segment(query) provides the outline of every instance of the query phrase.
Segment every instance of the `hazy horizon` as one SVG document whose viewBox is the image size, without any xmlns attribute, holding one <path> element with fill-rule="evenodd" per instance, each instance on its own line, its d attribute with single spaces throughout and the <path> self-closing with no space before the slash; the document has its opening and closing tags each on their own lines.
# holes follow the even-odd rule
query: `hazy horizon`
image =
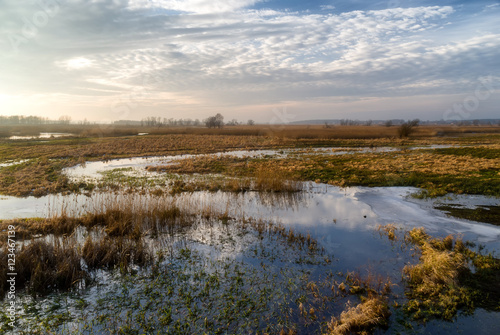
<svg viewBox="0 0 500 335">
<path fill-rule="evenodd" d="M 496 1 L 383 1 L 379 2 L 242 0 L 224 1 L 190 0 L 109 0 L 81 1 L 44 0 L 32 1 L 5 0 L 0 5 L 0 115 L 35 115 L 55 119 L 66 114 L 74 120 L 109 122 L 117 120 L 138 120 L 148 116 L 179 119 L 202 119 L 219 112 L 228 120 L 254 120 L 259 123 L 280 123 L 318 119 L 380 119 L 465 120 L 498 118 L 500 79 L 500 4 Z"/>
</svg>

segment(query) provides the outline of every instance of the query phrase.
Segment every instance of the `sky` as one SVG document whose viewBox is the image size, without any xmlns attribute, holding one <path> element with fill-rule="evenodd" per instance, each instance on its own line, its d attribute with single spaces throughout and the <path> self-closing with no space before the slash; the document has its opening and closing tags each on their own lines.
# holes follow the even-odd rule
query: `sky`
<svg viewBox="0 0 500 335">
<path fill-rule="evenodd" d="M 68 114 L 74 121 L 86 119 L 90 121 L 138 120 L 150 116 L 180 119 L 202 119 L 220 112 L 226 119 L 249 120 L 266 123 L 319 119 L 394 119 L 451 120 L 500 118 L 500 1 L 455 1 L 399 0 L 379 1 L 183 0 L 0 0 L 0 115 L 35 115 L 55 119 Z"/>
</svg>

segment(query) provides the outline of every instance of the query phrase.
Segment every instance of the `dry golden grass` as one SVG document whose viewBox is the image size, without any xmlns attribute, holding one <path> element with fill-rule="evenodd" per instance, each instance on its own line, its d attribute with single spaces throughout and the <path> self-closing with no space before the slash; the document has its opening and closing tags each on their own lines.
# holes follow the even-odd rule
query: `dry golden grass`
<svg viewBox="0 0 500 335">
<path fill-rule="evenodd" d="M 159 134 L 197 134 L 209 135 L 216 134 L 246 136 L 259 136 L 273 134 L 278 134 L 282 136 L 324 136 L 349 136 L 349 134 L 369 134 L 373 136 L 396 136 L 398 126 L 387 127 L 381 125 L 361 126 L 363 125 L 345 126 L 333 125 L 327 128 L 323 125 L 267 125 L 263 124 L 251 126 L 246 125 L 226 126 L 220 129 L 216 128 L 178 126 L 170 127 L 145 127 L 107 124 L 97 125 L 55 124 L 48 124 L 44 125 L 19 125 L 1 126 L 0 135 L 9 136 L 13 134 L 24 135 L 36 135 L 42 132 L 69 133 L 79 136 L 116 136 L 137 135 L 138 133 Z M 465 126 L 443 125 L 422 125 L 415 128 L 417 135 L 433 136 L 437 134 L 451 134 L 492 132 L 499 131 L 499 126 Z M 318 132 L 320 135 L 313 134 Z"/>
<path fill-rule="evenodd" d="M 230 178 L 223 180 L 216 179 L 201 181 L 175 181 L 172 186 L 174 190 L 179 187 L 179 191 L 192 191 L 205 189 L 212 190 L 246 191 L 251 190 L 269 192 L 294 192 L 302 190 L 302 183 L 297 180 L 296 176 L 278 163 L 273 161 L 260 164 L 249 162 L 246 158 L 228 157 L 200 156 L 202 157 L 189 158 L 178 161 L 174 164 L 162 166 L 151 166 L 146 169 L 151 172 L 164 172 L 181 174 L 208 173 L 222 173 L 229 174 Z M 253 181 L 243 176 L 239 175 L 237 170 L 247 169 L 245 168 L 250 167 L 248 175 L 253 177 Z"/>
<path fill-rule="evenodd" d="M 420 262 L 415 265 L 407 265 L 403 270 L 414 289 L 414 293 L 432 296 L 439 293 L 444 287 L 453 287 L 458 285 L 458 277 L 461 271 L 467 268 L 465 256 L 459 252 L 453 250 L 454 240 L 452 236 L 448 236 L 442 239 L 433 239 L 427 234 L 423 228 L 414 228 L 406 234 L 405 239 L 407 243 L 411 243 L 419 246 L 421 253 Z M 456 245 L 463 249 L 461 240 L 457 240 Z"/>
<path fill-rule="evenodd" d="M 332 335 L 357 334 L 371 334 L 374 328 L 384 326 L 386 327 L 390 314 L 386 299 L 378 295 L 374 295 L 364 299 L 360 304 L 353 306 L 348 305 L 346 310 L 342 312 L 339 318 L 332 317 L 331 321 L 327 323 L 328 330 L 325 334 Z"/>
<path fill-rule="evenodd" d="M 466 269 L 465 258 L 461 254 L 445 250 L 438 250 L 426 241 L 421 247 L 422 254 L 419 263 L 415 265 L 405 266 L 404 271 L 409 281 L 414 287 L 414 293 L 432 296 L 438 294 L 445 287 L 452 287 L 458 285 L 458 278 L 460 271 Z"/>
<path fill-rule="evenodd" d="M 0 141 L 0 159 L 15 159 L 44 157 L 53 158 L 77 158 L 84 157 L 88 159 L 105 157 L 115 157 L 195 153 L 207 153 L 219 151 L 250 148 L 302 147 L 314 143 L 328 145 L 328 141 L 345 140 L 343 145 L 367 146 L 371 144 L 377 144 L 378 139 L 388 143 L 400 143 L 415 140 L 437 142 L 457 142 L 461 139 L 441 137 L 434 137 L 438 134 L 451 135 L 472 134 L 480 137 L 483 142 L 488 140 L 488 134 L 500 134 L 500 127 L 481 127 L 423 126 L 417 127 L 415 132 L 409 140 L 402 140 L 397 138 L 396 127 L 367 126 L 340 126 L 326 129 L 321 126 L 281 126 L 277 127 L 263 126 L 248 127 L 239 126 L 220 129 L 190 128 L 160 128 L 150 131 L 158 135 L 138 136 L 103 137 L 98 132 L 71 139 L 56 139 L 46 143 L 39 141 Z M 121 128 L 111 128 L 114 135 L 119 136 L 116 130 Z"/>
<path fill-rule="evenodd" d="M 301 190 L 301 183 L 295 179 L 293 175 L 287 171 L 283 169 L 277 169 L 273 166 L 265 165 L 257 168 L 255 172 L 255 190 L 261 191 L 282 192 L 293 192 Z"/>
<path fill-rule="evenodd" d="M 0 168 L 0 193 L 18 196 L 33 195 L 37 196 L 75 190 L 84 185 L 71 185 L 61 172 L 63 168 L 90 160 L 103 160 L 122 157 L 208 153 L 236 150 L 243 150 L 330 146 L 366 147 L 420 145 L 439 143 L 465 143 L 478 145 L 498 143 L 498 135 L 491 135 L 500 130 L 500 127 L 450 127 L 422 126 L 408 139 L 396 139 L 395 127 L 365 126 L 341 126 L 330 128 L 319 126 L 259 126 L 251 127 L 239 126 L 220 129 L 190 128 L 159 128 L 154 130 L 162 135 L 105 137 L 92 133 L 92 137 L 81 137 L 66 139 L 53 139 L 47 142 L 39 141 L 0 141 L 0 162 L 23 159 L 33 159 L 29 162 L 11 167 Z M 474 160 L 469 157 L 457 157 L 453 155 L 443 155 L 438 157 L 427 152 L 419 156 L 415 153 L 399 155 L 397 160 L 390 157 L 364 155 L 350 168 L 367 169 L 375 174 L 387 171 L 394 171 L 393 175 L 388 175 L 387 179 L 397 179 L 400 172 L 417 171 L 443 174 L 451 171 L 458 175 L 463 171 L 472 173 L 481 169 L 488 169 L 498 164 L 498 160 L 481 158 Z M 432 137 L 437 134 L 466 134 L 470 131 L 486 133 L 482 134 L 475 133 L 473 138 Z M 352 185 L 358 182 L 354 177 L 346 180 L 331 180 L 337 185 Z M 127 128 L 110 127 L 109 134 L 118 135 Z M 297 162 L 294 171 L 301 172 L 304 168 L 304 162 Z M 377 164 L 366 163 L 373 159 L 380 160 Z"/>
<path fill-rule="evenodd" d="M 25 196 L 29 195 L 40 196 L 50 193 L 56 193 L 67 190 L 69 182 L 67 176 L 58 173 L 64 168 L 75 164 L 67 161 L 55 162 L 43 159 L 29 162 L 13 167 L 7 167 L 1 170 L 0 177 L 0 192 L 4 194 L 19 196 Z"/>
<path fill-rule="evenodd" d="M 71 235 L 80 226 L 89 229 L 97 226 L 103 227 L 106 234 L 112 237 L 126 237 L 138 241 L 146 230 L 166 229 L 170 226 L 189 226 L 195 222 L 194 217 L 186 212 L 181 213 L 180 209 L 174 205 L 170 204 L 163 208 L 156 208 L 149 211 L 141 211 L 133 212 L 134 208 L 126 209 L 111 208 L 86 214 L 80 217 L 71 217 L 64 215 L 43 219 L 38 218 L 32 219 L 17 219 L 0 221 L 0 237 L 6 237 L 7 231 L 6 227 L 13 224 L 16 228 L 16 236 L 21 239 L 29 239 L 39 235 L 45 236 L 52 234 L 56 236 L 67 235 Z M 0 246 L 4 244 L 0 241 Z"/>
<path fill-rule="evenodd" d="M 465 156 L 443 155 L 427 152 L 415 152 L 398 153 L 395 160 L 395 154 L 385 153 L 387 154 L 357 154 L 349 168 L 376 172 L 381 171 L 392 171 L 393 173 L 406 172 L 413 172 L 443 175 L 461 175 L 467 172 L 476 172 L 481 170 L 496 169 L 500 166 L 500 157 L 495 159 L 490 159 Z"/>
</svg>

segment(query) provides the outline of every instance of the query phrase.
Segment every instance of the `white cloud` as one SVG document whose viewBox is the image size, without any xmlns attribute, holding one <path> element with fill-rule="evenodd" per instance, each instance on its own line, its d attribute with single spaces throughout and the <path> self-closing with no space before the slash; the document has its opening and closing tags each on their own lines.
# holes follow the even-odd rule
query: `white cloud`
<svg viewBox="0 0 500 335">
<path fill-rule="evenodd" d="M 129 0 L 129 8 L 134 9 L 152 8 L 156 9 L 160 8 L 170 10 L 180 11 L 190 13 L 206 14 L 209 13 L 221 13 L 230 12 L 254 5 L 258 0 Z"/>
<path fill-rule="evenodd" d="M 68 69 L 69 70 L 77 70 L 85 68 L 92 66 L 93 61 L 83 57 L 76 57 L 78 58 L 73 58 L 66 61 L 58 64 L 59 65 L 64 67 Z"/>
<path fill-rule="evenodd" d="M 455 94 L 472 89 L 478 77 L 500 67 L 500 32 L 491 17 L 474 18 L 474 29 L 468 29 L 459 22 L 452 7 L 440 6 L 331 13 L 312 14 L 246 9 L 256 2 L 251 0 L 215 1 L 131 0 L 127 3 L 110 0 L 68 2 L 45 26 L 39 28 L 36 36 L 21 45 L 15 57 L 7 56 L 0 58 L 0 70 L 4 79 L 0 84 L 0 94 L 61 94 L 92 103 L 92 94 L 98 96 L 99 106 L 112 105 L 135 92 L 148 92 L 142 100 L 135 98 L 131 114 L 162 105 L 185 110 L 186 106 L 204 106 L 208 109 L 265 106 L 294 101 L 298 106 L 314 99 L 405 96 L 410 97 L 425 94 Z M 0 33 L 22 33 L 22 17 L 39 10 L 34 7 L 21 8 L 14 0 L 6 0 L 0 7 Z M 0 47 L 9 48 L 9 40 L 0 40 Z M 164 10 L 176 10 L 184 13 L 172 14 Z"/>
</svg>

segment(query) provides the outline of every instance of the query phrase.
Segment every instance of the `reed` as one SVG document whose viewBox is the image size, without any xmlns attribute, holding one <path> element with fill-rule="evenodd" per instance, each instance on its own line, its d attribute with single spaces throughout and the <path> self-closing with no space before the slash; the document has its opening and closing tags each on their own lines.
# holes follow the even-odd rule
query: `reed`
<svg viewBox="0 0 500 335">
<path fill-rule="evenodd" d="M 87 273 L 82 269 L 81 262 L 81 258 L 75 246 L 76 244 L 74 238 L 65 238 L 59 239 L 57 238 L 52 241 L 39 239 L 23 245 L 16 255 L 16 287 L 19 289 L 26 287 L 28 291 L 33 294 L 43 294 L 58 289 L 62 290 L 70 288 L 78 283 L 87 280 Z"/>
<path fill-rule="evenodd" d="M 82 258 L 85 262 L 89 270 L 93 270 L 103 268 L 112 269 L 117 265 L 122 271 L 128 271 L 131 264 L 142 266 L 150 264 L 153 258 L 149 250 L 148 251 L 142 240 L 133 241 L 123 238 L 111 238 L 107 236 L 96 241 L 96 240 L 89 235 L 84 244 L 82 250 Z"/>
</svg>

